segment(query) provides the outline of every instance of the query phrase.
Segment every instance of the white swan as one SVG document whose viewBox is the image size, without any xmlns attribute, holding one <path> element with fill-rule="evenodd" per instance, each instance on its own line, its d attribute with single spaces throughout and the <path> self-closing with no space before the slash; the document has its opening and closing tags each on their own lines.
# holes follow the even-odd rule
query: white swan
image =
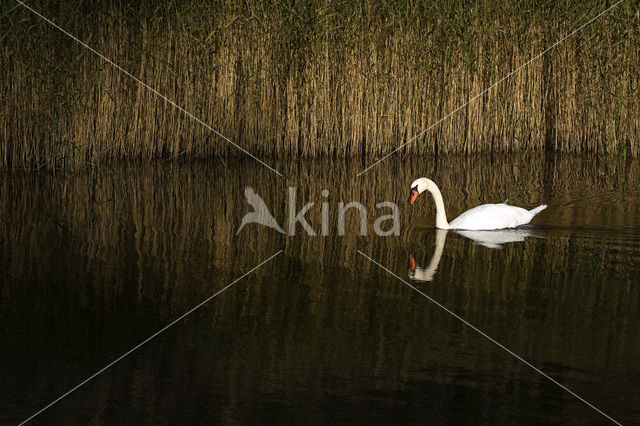
<svg viewBox="0 0 640 426">
<path fill-rule="evenodd" d="M 419 178 L 411 184 L 410 196 L 409 201 L 412 206 L 419 194 L 427 190 L 432 194 L 436 205 L 436 227 L 440 229 L 467 230 L 490 230 L 512 228 L 529 223 L 535 215 L 546 208 L 546 205 L 541 205 L 531 210 L 528 210 L 518 207 L 507 205 L 506 202 L 501 204 L 484 204 L 471 209 L 463 213 L 450 223 L 447 220 L 443 199 L 440 191 L 434 182 L 426 178 Z"/>
</svg>

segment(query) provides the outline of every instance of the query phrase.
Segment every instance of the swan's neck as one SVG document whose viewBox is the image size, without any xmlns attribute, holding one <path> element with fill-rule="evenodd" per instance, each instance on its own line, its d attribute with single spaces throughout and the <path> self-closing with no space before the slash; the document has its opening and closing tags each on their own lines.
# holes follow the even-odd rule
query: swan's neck
<svg viewBox="0 0 640 426">
<path fill-rule="evenodd" d="M 435 184 L 431 187 L 427 189 L 432 193 L 436 206 L 436 227 L 440 229 L 449 229 L 449 225 L 446 216 L 445 208 L 442 196 L 440 191 Z"/>
</svg>

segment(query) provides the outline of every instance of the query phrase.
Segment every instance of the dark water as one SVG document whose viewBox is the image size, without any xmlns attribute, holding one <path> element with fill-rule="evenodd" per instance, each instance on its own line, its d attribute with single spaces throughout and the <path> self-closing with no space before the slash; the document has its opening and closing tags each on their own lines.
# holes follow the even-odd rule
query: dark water
<svg viewBox="0 0 640 426">
<path fill-rule="evenodd" d="M 553 157 L 391 158 L 358 179 L 361 162 L 275 162 L 289 176 L 283 180 L 254 162 L 239 161 L 117 166 L 69 177 L 2 175 L 0 183 L 0 324 L 3 339 L 0 354 L 0 423 L 18 423 L 281 249 L 281 254 L 35 418 L 41 424 L 186 423 L 347 423 L 605 423 L 609 420 L 357 253 L 363 252 L 622 423 L 640 423 L 640 169 L 636 163 Z M 433 201 L 422 195 L 412 209 L 407 204 L 409 182 L 424 175 L 440 184 L 450 218 L 480 203 L 505 201 L 529 208 L 544 202 L 550 206 L 526 228 L 505 238 L 523 241 L 479 243 L 455 232 L 435 233 Z M 252 185 L 284 227 L 288 186 L 298 186 L 297 199 L 317 202 L 307 217 L 320 235 L 321 201 L 329 202 L 329 236 L 309 237 L 299 226 L 294 237 L 252 223 L 235 236 L 242 217 L 251 210 L 244 199 L 244 187 Z M 379 237 L 372 234 L 374 218 L 389 213 L 373 207 L 383 200 L 399 204 L 401 236 Z M 345 236 L 337 236 L 337 201 L 364 203 L 369 213 L 368 236 L 360 236 L 355 211 L 347 217 Z"/>
</svg>

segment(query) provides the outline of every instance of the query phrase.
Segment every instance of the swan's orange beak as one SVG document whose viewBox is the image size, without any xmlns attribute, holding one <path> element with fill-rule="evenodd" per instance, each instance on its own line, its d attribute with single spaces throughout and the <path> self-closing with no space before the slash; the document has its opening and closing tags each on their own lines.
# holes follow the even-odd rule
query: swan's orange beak
<svg viewBox="0 0 640 426">
<path fill-rule="evenodd" d="M 410 193 L 409 202 L 412 206 L 413 205 L 416 199 L 419 194 L 418 190 L 416 188 L 412 188 Z"/>
<path fill-rule="evenodd" d="M 414 258 L 410 253 L 409 258 L 409 269 L 411 272 L 415 272 L 416 268 L 416 263 Z"/>
</svg>

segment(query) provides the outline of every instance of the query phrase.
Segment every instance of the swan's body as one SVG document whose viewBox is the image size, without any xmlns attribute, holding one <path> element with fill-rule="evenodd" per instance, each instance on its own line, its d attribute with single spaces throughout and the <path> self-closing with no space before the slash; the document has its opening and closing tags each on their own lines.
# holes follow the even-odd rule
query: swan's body
<svg viewBox="0 0 640 426">
<path fill-rule="evenodd" d="M 467 230 L 492 230 L 510 228 L 514 228 L 529 223 L 535 215 L 546 208 L 546 205 L 541 205 L 531 210 L 527 210 L 519 207 L 507 205 L 506 202 L 501 204 L 484 204 L 471 209 L 463 213 L 450 223 L 447 220 L 442 196 L 436 184 L 432 181 L 426 178 L 421 178 L 414 181 L 411 185 L 411 191 L 410 202 L 412 205 L 418 195 L 426 190 L 432 194 L 436 205 L 436 227 L 440 229 Z"/>
<path fill-rule="evenodd" d="M 448 229 L 461 230 L 493 230 L 509 228 L 514 228 L 529 223 L 535 214 L 547 207 L 544 205 L 530 211 L 523 208 L 508 205 L 504 204 L 484 204 L 471 209 L 463 213 L 451 222 Z"/>
</svg>

